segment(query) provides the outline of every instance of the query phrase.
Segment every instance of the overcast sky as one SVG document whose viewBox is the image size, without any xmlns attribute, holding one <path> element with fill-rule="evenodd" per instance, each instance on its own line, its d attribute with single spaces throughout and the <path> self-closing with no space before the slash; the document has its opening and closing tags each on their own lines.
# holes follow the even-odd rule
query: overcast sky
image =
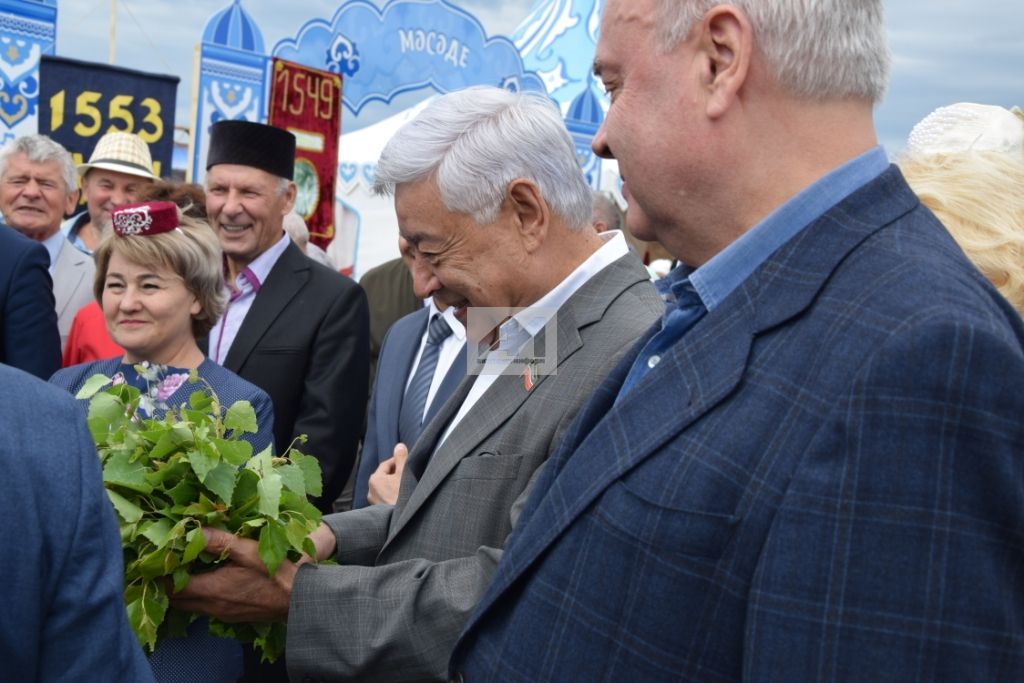
<svg viewBox="0 0 1024 683">
<path fill-rule="evenodd" d="M 1006 106 L 1024 105 L 1024 3 L 1017 0 L 888 0 L 885 5 L 895 66 L 889 93 L 875 116 L 881 140 L 891 152 L 899 151 L 912 125 L 938 106 L 959 101 L 972 101 Z M 145 71 L 176 74 L 181 78 L 178 94 L 177 125 L 189 125 L 194 50 L 208 17 L 229 4 L 229 0 L 115 0 L 118 7 L 116 64 Z M 58 12 L 57 53 L 62 56 L 107 63 L 111 0 L 60 0 Z M 270 0 L 242 0 L 242 5 L 260 25 L 268 51 L 280 40 L 294 35 L 307 20 L 314 18 L 330 19 L 339 5 L 339 0 L 305 0 L 299 3 Z M 511 34 L 531 8 L 535 0 L 457 0 L 453 3 L 477 15 L 490 34 Z"/>
</svg>

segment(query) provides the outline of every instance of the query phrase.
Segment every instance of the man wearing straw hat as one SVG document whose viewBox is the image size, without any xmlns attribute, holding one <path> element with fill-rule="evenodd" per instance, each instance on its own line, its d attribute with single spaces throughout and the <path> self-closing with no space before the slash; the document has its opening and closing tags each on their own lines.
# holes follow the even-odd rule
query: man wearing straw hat
<svg viewBox="0 0 1024 683">
<path fill-rule="evenodd" d="M 99 139 L 87 163 L 78 165 L 77 170 L 80 177 L 83 198 L 88 209 L 69 220 L 66 237 L 80 250 L 90 255 L 110 225 L 110 211 L 115 206 L 136 201 L 140 186 L 158 179 L 152 172 L 152 160 L 148 144 L 136 134 L 116 131 L 108 133 Z"/>
</svg>

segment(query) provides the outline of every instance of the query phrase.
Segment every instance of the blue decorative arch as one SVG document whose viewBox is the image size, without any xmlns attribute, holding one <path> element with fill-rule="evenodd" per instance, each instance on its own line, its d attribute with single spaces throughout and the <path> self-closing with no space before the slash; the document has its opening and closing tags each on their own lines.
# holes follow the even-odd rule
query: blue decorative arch
<svg viewBox="0 0 1024 683">
<path fill-rule="evenodd" d="M 355 116 L 370 102 L 377 101 L 387 104 L 402 93 L 428 89 L 443 93 L 475 85 L 487 84 L 514 90 L 547 91 L 536 73 L 525 70 L 518 49 L 505 37 L 488 37 L 482 25 L 474 16 L 444 0 L 392 0 L 381 9 L 368 0 L 349 0 L 340 6 L 330 21 L 317 19 L 307 22 L 294 37 L 280 41 L 272 50 L 272 56 L 344 74 L 343 105 Z"/>
<path fill-rule="evenodd" d="M 260 29 L 238 0 L 232 0 L 231 4 L 211 16 L 204 29 L 199 58 L 199 78 L 193 105 L 189 177 L 192 182 L 201 182 L 205 175 L 205 163 L 210 125 L 220 120 L 229 119 L 264 121 L 266 116 L 267 78 L 268 59 Z"/>
<path fill-rule="evenodd" d="M 569 105 L 565 118 L 567 127 L 573 139 L 577 159 L 590 185 L 596 189 L 600 189 L 601 177 L 601 159 L 594 154 L 591 148 L 591 144 L 604 119 L 604 111 L 597 96 L 592 77 L 587 77 L 587 86 Z"/>
<path fill-rule="evenodd" d="M 265 48 L 262 35 L 254 21 L 242 7 L 239 0 L 233 0 L 231 5 L 215 14 L 208 22 L 203 32 L 203 42 L 239 50 L 264 54 Z"/>
<path fill-rule="evenodd" d="M 41 56 L 55 54 L 57 9 L 55 0 L 3 0 L 0 4 L 0 143 L 19 136 L 36 133 L 38 128 L 39 69 Z"/>
<path fill-rule="evenodd" d="M 525 68 L 536 72 L 543 81 L 549 94 L 565 111 L 573 100 L 582 92 L 591 86 L 590 77 L 603 4 L 603 0 L 549 0 L 537 3 L 511 37 L 522 56 Z"/>
</svg>

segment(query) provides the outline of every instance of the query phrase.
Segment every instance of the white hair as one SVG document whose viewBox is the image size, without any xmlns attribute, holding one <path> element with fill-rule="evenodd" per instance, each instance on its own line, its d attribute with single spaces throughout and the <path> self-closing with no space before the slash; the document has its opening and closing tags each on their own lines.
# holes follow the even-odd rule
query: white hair
<svg viewBox="0 0 1024 683">
<path fill-rule="evenodd" d="M 308 242 L 310 235 L 305 219 L 294 209 L 283 216 L 283 229 L 288 233 L 292 240 L 301 245 Z"/>
<path fill-rule="evenodd" d="M 777 82 L 794 95 L 818 100 L 839 99 L 865 99 L 878 104 L 883 97 L 888 82 L 891 58 L 885 34 L 882 0 L 656 0 L 661 48 L 668 50 L 685 40 L 707 11 L 717 5 L 727 4 L 741 9 L 751 22 L 757 47 L 765 55 L 770 72 Z"/>
<path fill-rule="evenodd" d="M 374 184 L 375 194 L 392 194 L 397 185 L 434 178 L 442 201 L 449 211 L 468 214 L 480 225 L 495 221 L 510 182 L 521 177 L 533 181 L 552 210 L 576 230 L 588 226 L 591 213 L 591 192 L 577 160 L 573 143 L 558 109 L 546 95 L 528 92 L 515 93 L 494 87 L 477 86 L 441 96 L 397 132 L 387 144 L 378 162 Z"/>
<path fill-rule="evenodd" d="M 64 182 L 66 194 L 70 194 L 77 189 L 77 174 L 73 160 L 69 152 L 61 145 L 45 135 L 26 135 L 14 139 L 5 144 L 0 151 L 0 178 L 4 175 L 9 157 L 15 154 L 24 154 L 29 161 L 36 163 L 56 162 L 60 168 L 62 178 Z"/>
</svg>

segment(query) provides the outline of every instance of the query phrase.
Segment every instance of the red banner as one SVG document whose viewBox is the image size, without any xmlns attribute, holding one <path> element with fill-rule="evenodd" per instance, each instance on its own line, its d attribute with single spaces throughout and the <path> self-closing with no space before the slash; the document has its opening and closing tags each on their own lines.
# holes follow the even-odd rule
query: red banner
<svg viewBox="0 0 1024 683">
<path fill-rule="evenodd" d="M 268 121 L 271 125 L 291 131 L 297 138 L 295 180 L 298 190 L 295 209 L 305 218 L 310 234 L 310 241 L 325 249 L 334 237 L 334 200 L 338 158 L 342 96 L 342 78 L 339 74 L 315 69 L 274 57 L 273 64 L 273 77 L 268 116 Z"/>
</svg>

